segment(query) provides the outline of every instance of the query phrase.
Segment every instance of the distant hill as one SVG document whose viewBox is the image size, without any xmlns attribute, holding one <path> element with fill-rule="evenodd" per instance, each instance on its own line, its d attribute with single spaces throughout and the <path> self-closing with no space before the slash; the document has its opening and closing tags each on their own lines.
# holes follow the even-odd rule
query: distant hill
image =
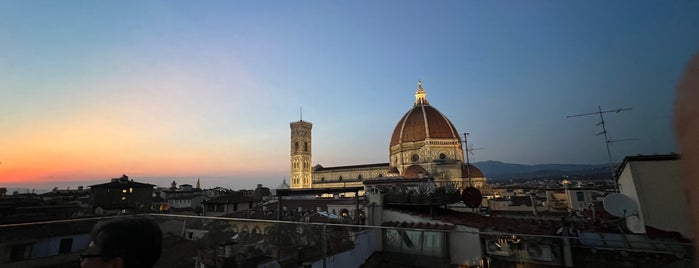
<svg viewBox="0 0 699 268">
<path fill-rule="evenodd" d="M 576 176 L 580 176 L 589 177 L 593 179 L 598 176 L 609 177 L 609 170 L 608 165 L 604 164 L 592 165 L 570 164 L 548 164 L 530 165 L 506 163 L 498 161 L 483 161 L 471 163 L 480 169 L 488 179 L 499 180 L 522 179 L 528 179 L 538 177 Z"/>
</svg>

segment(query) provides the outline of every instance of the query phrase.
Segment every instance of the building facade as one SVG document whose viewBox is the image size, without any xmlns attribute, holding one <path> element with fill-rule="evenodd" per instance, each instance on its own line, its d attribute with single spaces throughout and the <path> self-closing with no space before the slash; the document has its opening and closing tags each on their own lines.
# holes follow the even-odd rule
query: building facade
<svg viewBox="0 0 699 268">
<path fill-rule="evenodd" d="M 668 155 L 649 155 L 627 156 L 622 163 L 617 173 L 617 180 L 620 192 L 635 201 L 638 210 L 637 215 L 631 215 L 627 218 L 626 222 L 629 229 L 638 233 L 646 233 L 650 227 L 661 230 L 677 232 L 688 238 L 692 238 L 693 234 L 688 213 L 689 209 L 684 187 L 679 168 L 679 155 L 670 154 Z"/>
<path fill-rule="evenodd" d="M 136 182 L 129 180 L 128 176 L 124 175 L 122 177 L 113 179 L 108 183 L 99 184 L 90 186 L 90 207 L 93 209 L 101 208 L 103 210 L 150 210 L 153 197 L 153 189 L 156 185 Z"/>
<path fill-rule="evenodd" d="M 312 188 L 311 149 L 311 137 L 312 123 L 301 120 L 297 122 L 293 122 L 290 124 L 291 130 L 291 167 L 290 165 L 291 172 L 290 176 L 291 184 L 291 188 Z"/>
</svg>

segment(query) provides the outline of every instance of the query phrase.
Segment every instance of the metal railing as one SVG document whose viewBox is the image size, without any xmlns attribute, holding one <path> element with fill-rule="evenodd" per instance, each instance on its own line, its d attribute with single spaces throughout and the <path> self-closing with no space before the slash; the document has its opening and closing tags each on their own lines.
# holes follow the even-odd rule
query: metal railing
<svg viewBox="0 0 699 268">
<path fill-rule="evenodd" d="M 160 214 L 142 214 L 137 216 L 150 218 L 159 224 L 164 234 L 163 253 L 156 267 L 247 267 L 260 265 L 270 267 L 338 267 L 379 266 L 444 267 L 455 265 L 474 267 L 507 267 L 522 263 L 567 267 L 618 267 L 622 266 L 675 267 L 694 267 L 694 242 L 666 238 L 662 239 L 633 234 L 578 232 L 563 229 L 560 235 L 539 235 L 492 231 L 462 226 L 445 224 L 424 228 L 356 225 L 324 222 L 300 222 Z M 91 240 L 89 234 L 95 223 L 121 216 L 115 216 L 0 225 L 0 266 L 8 268 L 19 267 L 79 267 L 79 254 L 86 249 Z"/>
</svg>

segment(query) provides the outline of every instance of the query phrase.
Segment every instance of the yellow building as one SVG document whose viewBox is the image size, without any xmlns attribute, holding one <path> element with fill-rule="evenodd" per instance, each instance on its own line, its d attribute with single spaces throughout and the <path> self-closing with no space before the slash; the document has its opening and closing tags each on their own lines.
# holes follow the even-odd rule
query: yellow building
<svg viewBox="0 0 699 268">
<path fill-rule="evenodd" d="M 327 167 L 317 165 L 311 168 L 311 134 L 312 124 L 303 120 L 290 123 L 291 131 L 291 167 L 291 188 L 329 188 L 362 186 L 363 181 L 377 178 L 390 177 L 419 178 L 429 177 L 434 179 L 437 184 L 453 182 L 461 189 L 470 185 L 480 188 L 488 187 L 484 176 L 480 170 L 474 166 L 467 165 L 464 161 L 464 153 L 462 141 L 456 128 L 449 119 L 428 102 L 427 95 L 419 81 L 413 106 L 399 120 L 395 127 L 389 143 L 389 163 L 384 163 Z"/>
</svg>

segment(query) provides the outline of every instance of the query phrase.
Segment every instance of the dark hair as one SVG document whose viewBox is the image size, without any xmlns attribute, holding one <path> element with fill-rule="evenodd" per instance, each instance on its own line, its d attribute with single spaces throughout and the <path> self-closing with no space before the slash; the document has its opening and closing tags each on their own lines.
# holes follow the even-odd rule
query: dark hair
<svg viewBox="0 0 699 268">
<path fill-rule="evenodd" d="M 158 225 L 150 219 L 143 217 L 123 217 L 98 223 L 94 228 L 92 232 L 93 241 L 100 251 L 103 260 L 107 260 L 119 257 L 123 259 L 125 268 L 151 268 L 157 261 L 161 254 L 162 234 Z"/>
</svg>

